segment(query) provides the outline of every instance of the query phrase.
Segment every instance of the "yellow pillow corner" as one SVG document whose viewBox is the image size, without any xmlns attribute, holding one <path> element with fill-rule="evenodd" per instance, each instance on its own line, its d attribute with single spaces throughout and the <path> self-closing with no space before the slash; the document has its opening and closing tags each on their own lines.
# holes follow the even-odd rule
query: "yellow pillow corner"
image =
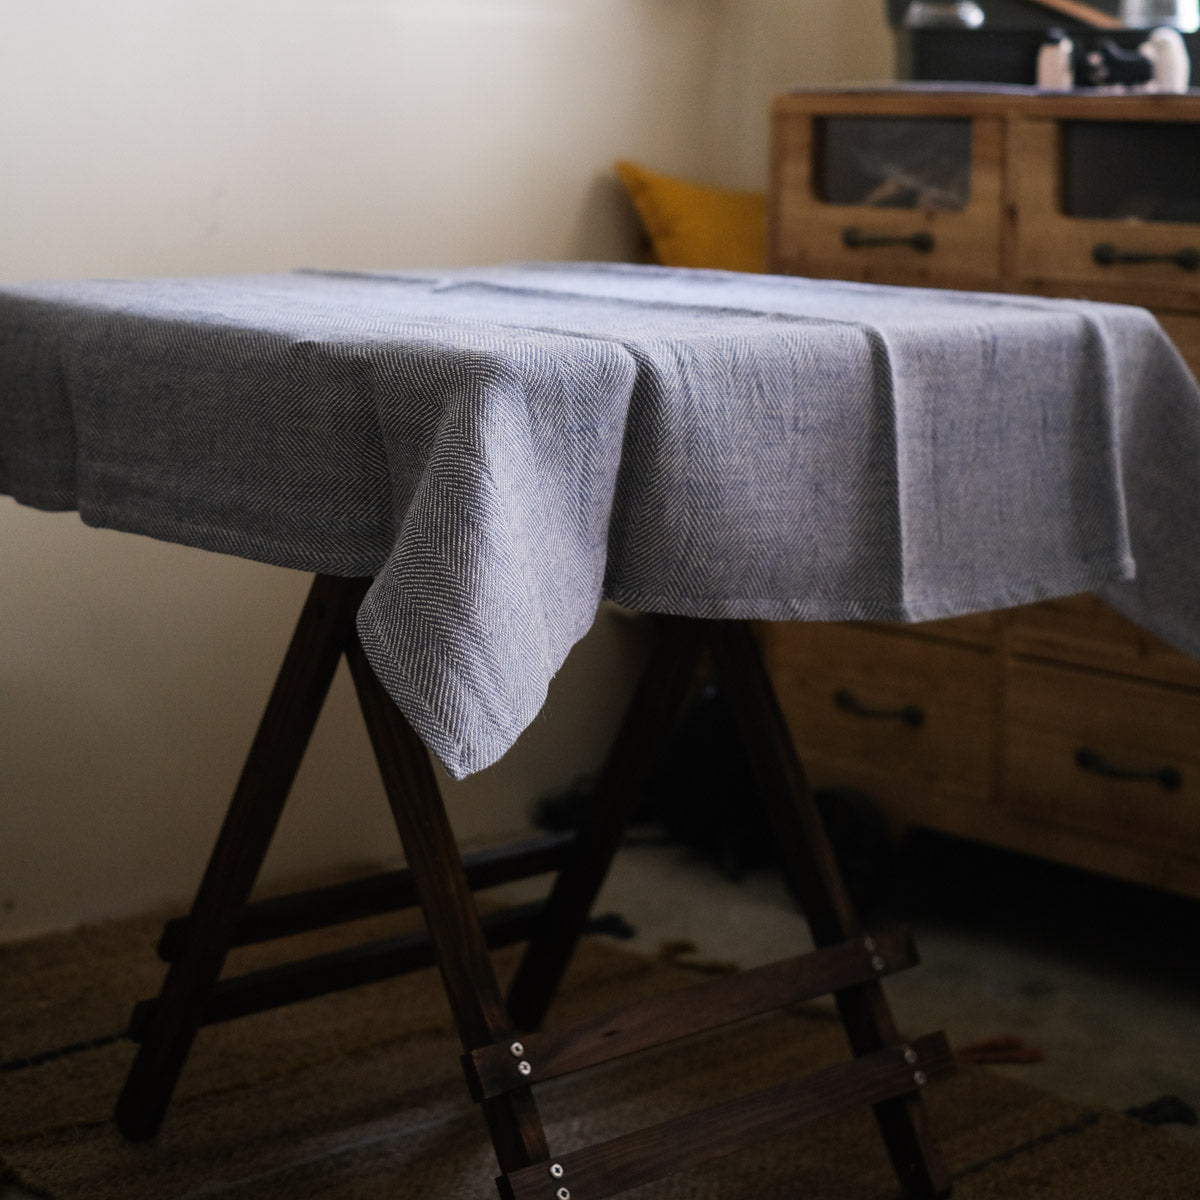
<svg viewBox="0 0 1200 1200">
<path fill-rule="evenodd" d="M 750 272 L 766 271 L 766 209 L 764 193 L 715 187 L 657 173 L 629 160 L 619 160 L 614 166 L 653 246 L 656 260 L 664 266 L 706 268 Z"/>
</svg>

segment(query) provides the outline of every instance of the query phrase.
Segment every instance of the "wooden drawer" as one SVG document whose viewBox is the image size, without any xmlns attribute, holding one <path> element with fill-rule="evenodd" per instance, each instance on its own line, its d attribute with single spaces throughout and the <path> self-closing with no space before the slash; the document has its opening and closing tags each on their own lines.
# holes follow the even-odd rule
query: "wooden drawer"
<svg viewBox="0 0 1200 1200">
<path fill-rule="evenodd" d="M 1133 845 L 1200 859 L 1200 693 L 1066 668 L 1014 661 L 1009 664 L 1004 710 L 1003 804 L 1009 811 L 1031 820 Z"/>
<path fill-rule="evenodd" d="M 983 804 L 990 787 L 991 682 L 992 652 L 983 647 L 919 638 L 863 626 L 816 624 L 766 625 L 759 630 L 764 656 L 799 753 L 814 787 L 857 787 L 903 820 L 921 820 L 936 824 L 932 808 L 951 800 Z"/>
<path fill-rule="evenodd" d="M 965 115 L 951 111 L 924 114 L 884 111 L 865 116 L 853 96 L 814 110 L 810 98 L 792 96 L 777 101 L 774 113 L 773 170 L 770 215 L 772 269 L 792 274 L 922 286 L 998 287 L 1001 264 L 1003 122 L 998 116 Z M 966 173 L 962 183 L 965 202 L 941 208 L 936 185 L 915 185 L 908 201 L 897 204 L 894 195 L 882 194 L 905 185 L 881 185 L 875 202 L 856 202 L 845 193 L 831 194 L 824 180 L 828 153 L 823 143 L 843 130 L 839 122 L 858 120 L 899 123 L 913 128 L 918 146 L 922 122 L 959 122 L 966 128 Z M 894 174 L 906 178 L 903 164 Z"/>
<path fill-rule="evenodd" d="M 879 622 L 862 622 L 859 627 L 874 629 L 907 637 L 931 638 L 965 643 L 986 648 L 994 646 L 996 642 L 998 613 L 993 612 L 980 612 L 957 617 L 913 623 Z"/>
<path fill-rule="evenodd" d="M 1079 215 L 1068 194 L 1072 187 L 1067 176 L 1068 141 L 1076 127 L 1109 126 L 1135 135 L 1141 124 L 1107 118 L 1093 122 L 1040 117 L 1015 118 L 1010 125 L 1010 161 L 1021 164 L 1010 176 L 1009 185 L 1015 220 L 1013 248 L 1013 282 L 1017 290 L 1083 296 L 1149 306 L 1195 308 L 1200 305 L 1200 223 L 1129 216 Z M 1194 131 L 1200 139 L 1200 122 L 1174 122 L 1173 129 Z M 1130 183 L 1129 209 L 1137 209 L 1137 199 Z M 1132 115 L 1145 115 L 1140 108 Z"/>
<path fill-rule="evenodd" d="M 1003 616 L 1005 649 L 1011 654 L 1046 659 L 1200 689 L 1200 662 L 1184 654 L 1118 614 L 1093 595 L 1081 595 L 1015 609 Z"/>
</svg>

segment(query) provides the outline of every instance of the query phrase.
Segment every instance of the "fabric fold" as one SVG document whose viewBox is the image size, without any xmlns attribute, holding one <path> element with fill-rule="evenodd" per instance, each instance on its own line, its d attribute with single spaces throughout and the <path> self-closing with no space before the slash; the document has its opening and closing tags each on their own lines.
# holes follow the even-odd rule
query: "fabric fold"
<svg viewBox="0 0 1200 1200">
<path fill-rule="evenodd" d="M 383 684 L 448 771 L 461 777 L 498 759 L 540 710 L 549 682 L 606 597 L 633 609 L 710 618 L 925 620 L 1093 589 L 1167 641 L 1200 652 L 1200 519 L 1194 484 L 1200 452 L 1200 391 L 1161 329 L 1146 311 L 1117 305 L 611 264 L 531 264 L 445 271 L 355 272 L 34 284 L 0 288 L 0 486 L 26 505 L 77 509 L 86 522 L 305 570 L 375 579 L 358 617 L 361 640 Z"/>
</svg>

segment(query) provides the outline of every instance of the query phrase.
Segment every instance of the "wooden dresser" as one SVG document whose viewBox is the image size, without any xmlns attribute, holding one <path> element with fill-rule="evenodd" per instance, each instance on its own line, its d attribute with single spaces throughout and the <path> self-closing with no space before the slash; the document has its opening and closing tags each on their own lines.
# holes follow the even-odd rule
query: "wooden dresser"
<svg viewBox="0 0 1200 1200">
<path fill-rule="evenodd" d="M 759 634 L 783 706 L 814 787 L 855 789 L 868 795 L 897 826 L 924 826 L 1200 897 L 1200 664 L 1146 634 L 1089 596 L 1008 611 L 922 625 L 763 625 Z M 909 285 L 1036 293 L 1132 303 L 1151 307 L 1195 372 L 1200 370 L 1200 96 L 1041 95 L 1027 90 L 955 92 L 942 87 L 790 93 L 774 102 L 769 227 L 771 267 L 778 272 Z"/>
</svg>

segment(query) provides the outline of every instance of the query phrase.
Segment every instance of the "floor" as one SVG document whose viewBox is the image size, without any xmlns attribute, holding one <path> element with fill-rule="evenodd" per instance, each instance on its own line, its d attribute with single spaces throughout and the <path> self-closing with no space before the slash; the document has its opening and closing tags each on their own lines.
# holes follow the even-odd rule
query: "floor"
<svg viewBox="0 0 1200 1200">
<path fill-rule="evenodd" d="M 1009 1034 L 1042 1053 L 1042 1062 L 997 1065 L 995 1069 L 1071 1099 L 1123 1110 L 1173 1095 L 1194 1113 L 1200 1111 L 1200 989 L 1197 962 L 1200 903 L 932 834 L 911 836 L 897 851 L 893 884 L 870 903 L 869 924 L 880 926 L 898 920 L 914 930 L 921 965 L 889 979 L 885 987 L 901 1030 L 914 1036 L 943 1029 L 955 1048 Z M 637 930 L 632 946 L 656 954 L 665 943 L 683 941 L 695 945 L 694 958 L 749 966 L 771 961 L 811 946 L 807 931 L 776 870 L 756 869 L 735 882 L 710 862 L 678 846 L 631 845 L 620 855 L 600 900 L 599 911 L 619 911 Z M 1200 1127 L 1174 1121 L 1163 1128 L 1200 1148 Z"/>
<path fill-rule="evenodd" d="M 885 986 L 902 1031 L 915 1035 L 942 1029 L 955 1047 L 1009 1034 L 1041 1052 L 1043 1061 L 1001 1065 L 993 1068 L 1066 1097 L 1122 1110 L 1171 1096 L 1183 1102 L 1182 1113 L 1200 1111 L 1200 990 L 1196 965 L 1200 903 L 929 834 L 912 836 L 896 851 L 888 886 L 866 900 L 872 926 L 900 920 L 913 929 L 923 961 L 916 969 L 890 978 Z M 667 944 L 698 960 L 751 966 L 790 955 L 811 945 L 803 919 L 774 868 L 760 866 L 736 879 L 700 853 L 650 838 L 622 850 L 601 898 L 598 911 L 617 911 L 636 929 L 631 948 L 657 955 Z M 1200 1127 L 1177 1120 L 1163 1125 L 1167 1132 L 1200 1148 Z M 28 1193 L 0 1186 L 0 1200 L 26 1200 Z"/>
</svg>

